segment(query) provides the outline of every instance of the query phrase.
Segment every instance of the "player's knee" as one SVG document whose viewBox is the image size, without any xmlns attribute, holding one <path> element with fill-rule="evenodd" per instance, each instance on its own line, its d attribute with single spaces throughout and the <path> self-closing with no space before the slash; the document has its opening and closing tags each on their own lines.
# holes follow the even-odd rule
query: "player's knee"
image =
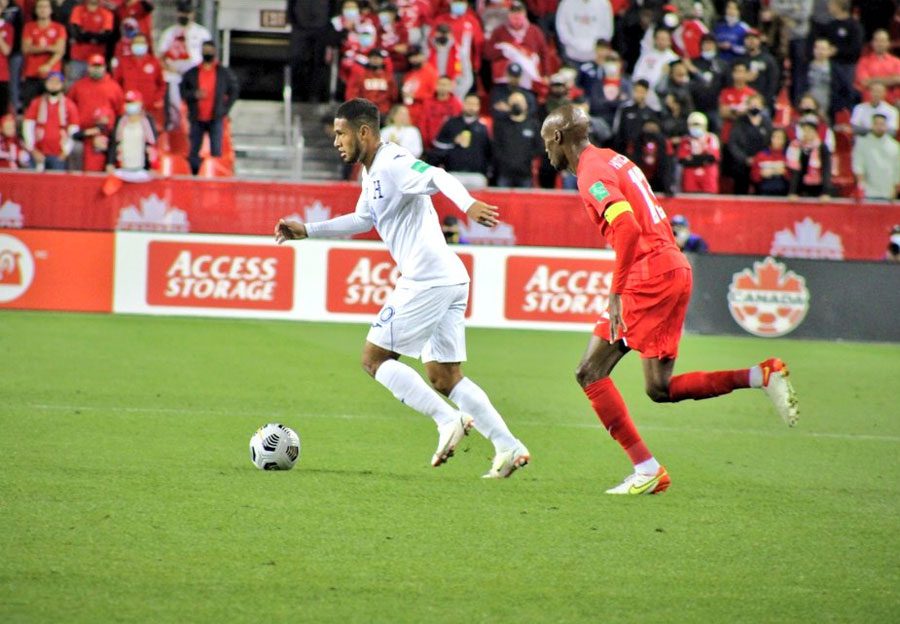
<svg viewBox="0 0 900 624">
<path fill-rule="evenodd" d="M 670 398 L 668 388 L 667 386 L 659 384 L 648 384 L 645 388 L 646 393 L 651 400 L 658 403 L 663 403 L 670 402 Z"/>
<path fill-rule="evenodd" d="M 583 388 L 609 375 L 589 362 L 583 362 L 577 367 L 575 373 L 576 382 Z"/>
<path fill-rule="evenodd" d="M 445 396 L 449 396 L 453 389 L 459 381 L 459 377 L 446 372 L 429 372 L 429 380 L 432 386 L 436 391 Z"/>
<path fill-rule="evenodd" d="M 384 360 L 372 357 L 368 354 L 364 353 L 361 359 L 361 367 L 367 374 L 374 378 L 379 367 L 383 362 Z"/>
</svg>

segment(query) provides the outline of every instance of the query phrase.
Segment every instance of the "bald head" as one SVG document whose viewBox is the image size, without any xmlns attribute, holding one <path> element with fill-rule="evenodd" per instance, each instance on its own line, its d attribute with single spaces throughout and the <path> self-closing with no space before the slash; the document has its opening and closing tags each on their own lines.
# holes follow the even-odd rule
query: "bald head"
<svg viewBox="0 0 900 624">
<path fill-rule="evenodd" d="M 589 143 L 590 120 L 587 114 L 583 109 L 571 104 L 566 104 L 556 109 L 548 115 L 543 124 L 541 134 L 547 154 L 552 166 L 558 170 L 570 169 L 574 171 L 577 166 L 578 156 Z"/>
</svg>

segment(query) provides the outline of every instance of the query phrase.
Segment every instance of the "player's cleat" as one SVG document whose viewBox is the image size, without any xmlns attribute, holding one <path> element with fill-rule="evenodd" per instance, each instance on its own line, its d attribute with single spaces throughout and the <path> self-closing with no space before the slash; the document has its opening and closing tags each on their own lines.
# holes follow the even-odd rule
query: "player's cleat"
<svg viewBox="0 0 900 624">
<path fill-rule="evenodd" d="M 664 492 L 671 484 L 671 480 L 665 468 L 661 466 L 655 474 L 642 474 L 636 472 L 630 475 L 619 485 L 613 488 L 606 490 L 606 494 L 629 495 L 633 495 L 656 494 Z"/>
<path fill-rule="evenodd" d="M 466 436 L 473 425 L 474 419 L 470 416 L 466 414 L 461 414 L 460 417 L 449 423 L 438 427 L 439 435 L 439 442 L 436 450 L 432 458 L 432 466 L 437 467 L 445 463 L 449 458 L 453 456 L 455 449 L 464 436 Z"/>
<path fill-rule="evenodd" d="M 777 358 L 771 358 L 759 364 L 763 377 L 762 387 L 774 405 L 775 409 L 786 423 L 792 427 L 796 425 L 799 419 L 799 405 L 796 393 L 789 379 L 789 373 L 787 365 L 781 360 Z"/>
<path fill-rule="evenodd" d="M 498 452 L 493 460 L 491 469 L 483 475 L 483 478 L 497 479 L 510 477 L 518 468 L 526 466 L 530 461 L 530 454 L 527 448 L 518 439 L 516 446 L 506 450 Z"/>
</svg>

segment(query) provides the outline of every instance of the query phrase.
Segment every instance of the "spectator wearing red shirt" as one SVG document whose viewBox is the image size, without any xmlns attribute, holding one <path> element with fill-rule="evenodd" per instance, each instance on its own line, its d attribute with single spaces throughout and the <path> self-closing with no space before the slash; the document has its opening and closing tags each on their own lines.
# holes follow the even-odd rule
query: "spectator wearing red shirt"
<svg viewBox="0 0 900 624">
<path fill-rule="evenodd" d="M 17 169 L 26 167 L 29 163 L 28 153 L 24 148 L 20 139 L 17 133 L 16 122 L 16 118 L 14 114 L 8 113 L 0 117 L 0 169 Z"/>
<path fill-rule="evenodd" d="M 201 161 L 199 154 L 203 143 L 204 135 L 209 135 L 211 157 L 218 157 L 222 156 L 222 145 L 224 122 L 239 94 L 239 87 L 237 79 L 230 69 L 219 64 L 216 59 L 217 48 L 214 42 L 208 41 L 202 44 L 202 64 L 185 72 L 181 84 L 181 97 L 188 104 L 190 125 L 190 152 L 188 160 L 195 176 L 200 169 Z"/>
<path fill-rule="evenodd" d="M 521 87 L 533 90 L 540 85 L 545 85 L 544 77 L 553 73 L 552 58 L 551 51 L 541 30 L 536 26 L 529 23 L 524 6 L 520 1 L 514 0 L 510 8 L 507 23 L 496 28 L 485 48 L 484 58 L 491 63 L 494 83 L 503 83 L 506 79 L 506 68 L 511 63 L 517 63 L 522 69 Z"/>
<path fill-rule="evenodd" d="M 345 86 L 349 80 L 354 67 L 366 63 L 368 51 L 378 46 L 378 30 L 370 15 L 363 15 L 360 10 L 360 4 L 355 0 L 345 0 L 342 4 L 341 13 L 332 19 L 332 26 L 337 34 L 343 39 L 340 48 L 340 60 L 338 77 Z"/>
<path fill-rule="evenodd" d="M 460 115 L 462 111 L 462 104 L 458 97 L 453 93 L 453 81 L 447 77 L 443 76 L 438 79 L 435 93 L 432 98 L 426 101 L 418 121 L 418 126 L 422 135 L 424 150 L 429 150 L 433 148 L 433 142 L 445 122 L 450 118 Z"/>
<path fill-rule="evenodd" d="M 757 194 L 768 196 L 786 196 L 789 190 L 789 173 L 785 153 L 785 149 L 787 145 L 787 133 L 781 128 L 773 129 L 770 139 L 769 147 L 756 154 L 753 158 L 751 169 L 751 177 Z"/>
<path fill-rule="evenodd" d="M 682 179 L 682 191 L 688 193 L 702 193 L 717 194 L 719 190 L 719 178 L 720 146 L 718 138 L 715 134 L 708 132 L 708 120 L 703 113 L 694 111 L 688 117 L 688 126 L 689 136 L 683 137 L 679 144 L 677 157 L 683 168 Z"/>
<path fill-rule="evenodd" d="M 114 125 L 117 115 L 109 108 L 98 108 L 88 117 L 80 115 L 81 122 L 79 131 L 73 137 L 83 143 L 82 156 L 82 170 L 86 172 L 101 172 L 107 169 L 108 154 Z"/>
<path fill-rule="evenodd" d="M 67 158 L 72 151 L 74 134 L 78 131 L 79 120 L 77 107 L 63 92 L 63 76 L 61 72 L 53 71 L 46 78 L 44 87 L 45 93 L 41 96 L 32 100 L 26 112 L 23 127 L 24 146 L 29 150 L 38 170 L 65 170 Z M 39 0 L 40 4 L 47 0 Z"/>
<path fill-rule="evenodd" d="M 739 60 L 732 65 L 732 86 L 724 88 L 721 92 L 719 98 L 719 114 L 722 121 L 721 140 L 726 143 L 734 120 L 746 111 L 749 98 L 758 92 L 748 85 L 748 67 L 745 61 Z"/>
<path fill-rule="evenodd" d="M 398 18 L 406 29 L 409 36 L 409 44 L 414 45 L 421 44 L 423 38 L 422 33 L 422 29 L 432 18 L 434 11 L 431 0 L 396 0 L 396 4 L 398 8 Z"/>
<path fill-rule="evenodd" d="M 699 14 L 695 11 L 691 14 L 682 16 L 682 21 L 673 33 L 673 44 L 677 52 L 682 56 L 692 59 L 696 59 L 700 58 L 702 51 L 702 43 L 704 36 L 710 35 L 710 31 L 703 20 L 703 9 L 702 4 L 698 3 L 700 8 Z"/>
<path fill-rule="evenodd" d="M 450 34 L 450 29 L 448 25 L 442 24 L 435 29 L 430 38 L 429 47 L 429 63 L 434 65 L 439 76 L 445 76 L 454 81 L 454 93 L 462 99 L 474 82 L 474 78 L 471 72 L 466 76 L 463 75 L 463 68 L 456 44 Z M 466 90 L 461 92 L 462 88 Z"/>
<path fill-rule="evenodd" d="M 69 91 L 68 96 L 77 106 L 80 119 L 86 123 L 93 118 L 95 111 L 100 110 L 110 110 L 116 116 L 120 115 L 123 109 L 124 101 L 124 93 L 120 85 L 107 73 L 105 61 L 102 55 L 96 54 L 87 59 L 87 75 L 74 83 Z"/>
<path fill-rule="evenodd" d="M 62 60 L 65 53 L 67 37 L 65 26 L 51 20 L 52 6 L 50 0 L 37 0 L 34 11 L 36 19 L 25 24 L 22 37 L 22 50 L 24 58 L 23 79 L 21 94 L 22 106 L 27 108 L 32 100 L 39 95 L 50 72 L 62 72 Z"/>
<path fill-rule="evenodd" d="M 890 39 L 887 31 L 882 28 L 874 32 L 871 42 L 872 52 L 861 57 L 856 68 L 856 86 L 867 98 L 869 85 L 874 81 L 882 82 L 888 89 L 887 101 L 894 103 L 900 102 L 900 58 L 890 53 Z"/>
<path fill-rule="evenodd" d="M 10 97 L 10 77 L 9 58 L 12 54 L 15 34 L 14 29 L 12 24 L 5 21 L 2 16 L 6 4 L 9 0 L 0 0 L 0 116 L 5 115 L 9 109 Z"/>
<path fill-rule="evenodd" d="M 88 59 L 95 55 L 105 56 L 107 45 L 112 41 L 114 32 L 114 16 L 112 12 L 100 6 L 99 0 L 84 0 L 84 2 L 74 7 L 68 25 L 71 43 L 69 55 L 70 59 L 67 68 L 68 79 L 73 82 L 83 77 L 87 69 Z"/>
<path fill-rule="evenodd" d="M 18 112 L 20 105 L 20 95 L 23 59 L 21 51 L 22 34 L 25 22 L 22 8 L 13 0 L 0 0 L 0 19 L 11 28 L 13 35 L 9 41 L 11 50 L 5 57 L 9 71 L 8 92 L 9 100 L 8 104 L 14 111 Z"/>
<path fill-rule="evenodd" d="M 346 99 L 364 98 L 373 102 L 378 108 L 382 115 L 386 116 L 397 99 L 397 86 L 392 72 L 388 71 L 385 66 L 385 59 L 387 53 L 378 49 L 374 49 L 369 52 L 367 64 L 364 68 L 360 68 L 352 74 L 346 89 Z"/>
<path fill-rule="evenodd" d="M 389 55 L 394 71 L 400 73 L 406 71 L 408 67 L 407 56 L 409 49 L 409 34 L 404 24 L 399 20 L 397 6 L 390 4 L 385 4 L 378 8 L 379 30 L 379 39 L 380 45 Z"/>
<path fill-rule="evenodd" d="M 115 7 L 115 16 L 118 23 L 123 23 L 130 18 L 135 20 L 137 25 L 138 31 L 148 37 L 148 41 L 152 41 L 154 3 L 149 0 L 111 0 Z"/>
<path fill-rule="evenodd" d="M 424 109 L 427 101 L 431 99 L 437 87 L 438 75 L 434 66 L 424 61 L 426 58 L 420 46 L 412 44 L 407 57 L 410 69 L 405 76 L 402 88 L 402 102 L 408 107 L 413 124 L 421 129 Z"/>
<path fill-rule="evenodd" d="M 123 92 L 135 91 L 141 94 L 142 103 L 147 114 L 153 118 L 157 128 L 163 127 L 164 119 L 164 104 L 166 89 L 162 66 L 157 58 L 149 54 L 149 43 L 147 37 L 139 32 L 132 41 L 130 54 L 119 59 L 113 74 L 113 78 L 120 86 Z"/>
</svg>

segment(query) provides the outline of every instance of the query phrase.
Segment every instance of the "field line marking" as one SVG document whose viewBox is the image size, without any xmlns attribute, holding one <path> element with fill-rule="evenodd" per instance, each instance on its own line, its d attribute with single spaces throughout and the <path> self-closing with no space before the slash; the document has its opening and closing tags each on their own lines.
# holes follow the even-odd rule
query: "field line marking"
<svg viewBox="0 0 900 624">
<path fill-rule="evenodd" d="M 783 438 L 789 436 L 795 436 L 829 439 L 900 443 L 900 436 L 868 434 L 837 433 L 805 431 L 801 429 L 779 432 L 763 430 L 739 429 L 716 429 L 692 427 L 675 427 L 663 425 L 641 424 L 640 430 L 685 433 L 732 435 L 748 435 Z M 24 404 L 16 407 L 48 411 L 107 411 L 125 413 L 223 415 L 239 415 L 240 411 L 193 408 L 185 408 L 110 406 L 87 406 L 56 404 Z M 345 420 L 392 420 L 392 416 L 367 415 L 363 414 L 293 414 L 306 418 L 325 418 Z M 517 421 L 515 425 L 524 426 L 569 428 L 603 429 L 599 423 L 552 423 L 532 421 Z M 266 418 L 282 418 L 291 416 L 291 412 L 281 411 L 253 411 L 255 415 Z"/>
</svg>

